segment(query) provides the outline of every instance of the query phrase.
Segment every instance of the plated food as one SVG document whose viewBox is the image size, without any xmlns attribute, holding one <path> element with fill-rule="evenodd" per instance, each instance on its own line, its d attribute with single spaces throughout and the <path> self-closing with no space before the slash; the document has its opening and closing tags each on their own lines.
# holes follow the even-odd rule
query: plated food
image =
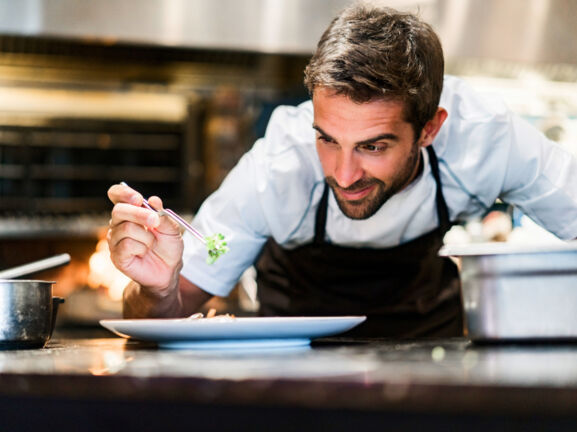
<svg viewBox="0 0 577 432">
<path fill-rule="evenodd" d="M 233 314 L 224 314 L 216 315 L 216 309 L 212 308 L 207 312 L 206 316 L 202 313 L 195 313 L 184 319 L 188 320 L 201 319 L 213 319 L 228 320 L 228 321 L 236 319 L 235 315 Z"/>
</svg>

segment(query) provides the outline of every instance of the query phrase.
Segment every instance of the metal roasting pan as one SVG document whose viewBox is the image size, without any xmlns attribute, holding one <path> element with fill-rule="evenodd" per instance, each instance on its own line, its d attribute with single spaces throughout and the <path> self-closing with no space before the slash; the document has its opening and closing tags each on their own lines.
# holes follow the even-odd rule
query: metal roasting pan
<svg viewBox="0 0 577 432">
<path fill-rule="evenodd" d="M 577 341 L 577 241 L 547 245 L 516 245 L 504 243 L 493 243 L 443 246 L 438 255 L 457 257 L 461 262 L 462 291 L 467 335 L 471 340 L 480 342 Z"/>
</svg>

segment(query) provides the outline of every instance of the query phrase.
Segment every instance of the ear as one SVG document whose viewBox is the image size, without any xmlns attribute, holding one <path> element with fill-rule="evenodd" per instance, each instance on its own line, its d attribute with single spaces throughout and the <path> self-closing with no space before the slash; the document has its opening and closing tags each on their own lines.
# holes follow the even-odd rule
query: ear
<svg viewBox="0 0 577 432">
<path fill-rule="evenodd" d="M 447 112 L 443 107 L 438 107 L 437 110 L 432 119 L 431 119 L 426 123 L 421 132 L 420 141 L 422 147 L 430 146 L 438 133 L 441 127 L 448 116 Z"/>
</svg>

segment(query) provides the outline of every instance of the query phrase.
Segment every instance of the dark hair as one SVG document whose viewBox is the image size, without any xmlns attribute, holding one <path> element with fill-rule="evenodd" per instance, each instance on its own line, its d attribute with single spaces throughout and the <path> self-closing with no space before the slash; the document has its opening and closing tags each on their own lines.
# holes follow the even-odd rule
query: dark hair
<svg viewBox="0 0 577 432">
<path fill-rule="evenodd" d="M 363 5 L 356 5 L 348 8 L 335 18 L 320 39 L 316 51 L 305 70 L 305 84 L 312 98 L 316 87 L 324 87 L 346 96 L 355 102 L 362 103 L 377 99 L 393 99 L 403 102 L 405 120 L 411 123 L 417 138 L 426 122 L 434 116 L 438 106 L 443 83 L 444 65 L 443 53 L 440 41 L 432 28 L 413 14 L 399 12 L 393 9 Z"/>
</svg>

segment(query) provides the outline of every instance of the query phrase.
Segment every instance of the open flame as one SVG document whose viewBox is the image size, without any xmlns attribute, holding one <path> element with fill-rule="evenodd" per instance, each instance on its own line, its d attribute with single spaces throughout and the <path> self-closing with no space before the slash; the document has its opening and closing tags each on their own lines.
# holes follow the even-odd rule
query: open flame
<svg viewBox="0 0 577 432">
<path fill-rule="evenodd" d="M 118 301 L 122 299 L 123 290 L 130 280 L 129 278 L 122 273 L 115 267 L 110 259 L 108 244 L 106 239 L 101 239 L 97 244 L 95 252 L 91 256 L 89 260 L 89 272 L 87 282 L 89 287 L 95 289 L 104 288 L 108 296 L 111 300 Z"/>
</svg>

